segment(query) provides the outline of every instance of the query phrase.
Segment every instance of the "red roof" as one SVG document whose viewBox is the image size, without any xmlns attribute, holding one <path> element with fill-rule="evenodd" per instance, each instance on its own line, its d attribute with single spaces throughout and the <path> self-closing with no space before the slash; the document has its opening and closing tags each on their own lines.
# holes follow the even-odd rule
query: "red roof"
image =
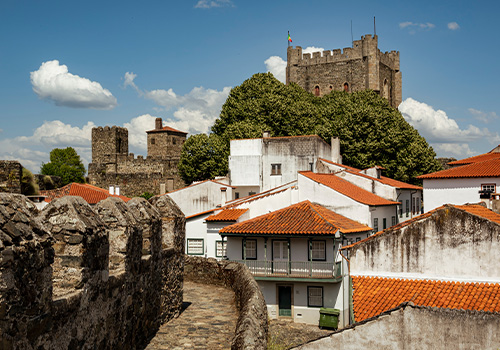
<svg viewBox="0 0 500 350">
<path fill-rule="evenodd" d="M 334 235 L 339 230 L 344 233 L 363 232 L 371 230 L 371 228 L 367 226 L 338 214 L 317 204 L 313 204 L 307 200 L 294 205 L 251 219 L 225 227 L 218 233 L 235 234 L 251 234 L 270 235 L 274 234 L 285 235 Z"/>
<path fill-rule="evenodd" d="M 168 126 L 166 126 L 161 129 L 155 129 L 147 131 L 145 132 L 148 133 L 168 132 L 168 131 L 180 133 L 187 134 L 187 132 L 182 132 L 184 131 L 177 130 Z"/>
<path fill-rule="evenodd" d="M 448 163 L 447 164 L 451 166 L 464 165 L 485 161 L 487 160 L 500 158 L 500 153 L 498 152 L 495 152 L 491 153 L 487 153 L 467 158 L 460 160 L 453 161 Z"/>
<path fill-rule="evenodd" d="M 429 280 L 416 280 L 360 276 L 352 276 L 353 286 L 353 306 L 355 321 L 358 322 L 377 315 L 395 307 L 404 302 L 412 302 L 416 305 L 422 306 L 457 309 L 500 312 L 500 284 L 480 283 L 471 283 Z"/>
<path fill-rule="evenodd" d="M 400 203 L 398 202 L 390 201 L 363 189 L 333 174 L 321 174 L 308 171 L 301 171 L 300 174 L 305 176 L 338 192 L 356 201 L 368 205 L 373 206 L 396 205 Z"/>
<path fill-rule="evenodd" d="M 477 204 L 459 205 L 446 204 L 442 206 L 429 211 L 425 213 L 388 228 L 382 231 L 380 231 L 362 240 L 347 246 L 342 247 L 341 249 L 348 249 L 352 247 L 365 242 L 383 234 L 384 232 L 397 230 L 410 225 L 415 222 L 420 221 L 429 217 L 434 213 L 439 210 L 444 209 L 448 207 L 453 207 L 481 217 L 496 223 L 500 224 L 500 214 L 496 213 L 482 205 Z"/>
<path fill-rule="evenodd" d="M 57 198 L 60 198 L 64 196 L 79 196 L 81 197 L 90 204 L 95 204 L 104 199 L 111 197 L 116 197 L 120 198 L 126 202 L 130 200 L 130 198 L 120 195 L 111 195 L 107 190 L 94 186 L 87 184 L 71 183 L 67 185 L 57 189 L 52 190 L 40 191 L 40 194 L 46 196 L 45 201 L 49 202 Z"/>
<path fill-rule="evenodd" d="M 210 216 L 206 218 L 207 223 L 208 222 L 236 222 L 241 215 L 242 215 L 250 209 L 224 209 L 218 213 Z"/>
<path fill-rule="evenodd" d="M 417 178 L 422 179 L 438 179 L 461 178 L 495 177 L 500 177 L 500 158 L 495 158 L 487 160 L 480 162 L 475 162 L 468 165 L 459 166 L 436 172 L 428 174 L 418 176 Z"/>
</svg>

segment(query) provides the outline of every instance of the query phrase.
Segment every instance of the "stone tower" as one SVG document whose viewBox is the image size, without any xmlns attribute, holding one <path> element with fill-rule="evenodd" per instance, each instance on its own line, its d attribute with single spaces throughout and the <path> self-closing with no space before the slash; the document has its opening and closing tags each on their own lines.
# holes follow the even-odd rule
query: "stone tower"
<svg viewBox="0 0 500 350">
<path fill-rule="evenodd" d="M 107 126 L 106 127 L 92 128 L 92 163 L 116 163 L 119 156 L 128 156 L 128 130 L 125 128 L 115 126 L 111 127 Z"/>
<path fill-rule="evenodd" d="M 286 84 L 293 82 L 317 96 L 322 96 L 333 90 L 343 90 L 349 92 L 360 91 L 368 89 L 373 90 L 388 100 L 393 107 L 397 108 L 402 101 L 402 81 L 400 67 L 399 51 L 394 51 L 382 53 L 378 48 L 378 36 L 366 35 L 353 42 L 353 48 L 336 49 L 331 51 L 316 52 L 312 54 L 302 54 L 301 46 L 293 47 L 288 47 L 287 54 Z"/>
<path fill-rule="evenodd" d="M 156 118 L 155 123 L 155 129 L 146 132 L 147 134 L 147 158 L 155 158 L 166 159 L 166 158 L 179 156 L 186 138 L 187 133 L 177 130 L 167 126 L 163 127 L 161 118 Z"/>
</svg>

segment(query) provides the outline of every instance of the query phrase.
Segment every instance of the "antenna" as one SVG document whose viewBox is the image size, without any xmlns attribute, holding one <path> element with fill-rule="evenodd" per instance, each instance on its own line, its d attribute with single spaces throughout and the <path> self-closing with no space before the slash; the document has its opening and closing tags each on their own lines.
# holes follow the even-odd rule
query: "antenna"
<svg viewBox="0 0 500 350">
<path fill-rule="evenodd" d="M 374 36 L 376 36 L 376 28 L 375 15 L 374 18 Z"/>
<path fill-rule="evenodd" d="M 352 23 L 352 19 L 351 21 L 351 44 L 353 47 L 353 34 Z"/>
</svg>

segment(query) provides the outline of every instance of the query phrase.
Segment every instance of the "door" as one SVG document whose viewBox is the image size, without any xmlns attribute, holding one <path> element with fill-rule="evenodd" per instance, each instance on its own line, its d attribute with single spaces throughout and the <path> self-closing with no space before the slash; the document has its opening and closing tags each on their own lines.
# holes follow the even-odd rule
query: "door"
<svg viewBox="0 0 500 350">
<path fill-rule="evenodd" d="M 291 308 L 292 302 L 291 297 L 292 299 L 292 287 L 290 286 L 278 286 L 278 298 L 279 316 L 283 316 L 290 317 L 292 316 L 292 312 Z"/>
<path fill-rule="evenodd" d="M 279 241 L 275 240 L 277 241 L 273 241 L 273 273 L 280 274 L 287 274 L 288 272 L 288 241 Z"/>
</svg>

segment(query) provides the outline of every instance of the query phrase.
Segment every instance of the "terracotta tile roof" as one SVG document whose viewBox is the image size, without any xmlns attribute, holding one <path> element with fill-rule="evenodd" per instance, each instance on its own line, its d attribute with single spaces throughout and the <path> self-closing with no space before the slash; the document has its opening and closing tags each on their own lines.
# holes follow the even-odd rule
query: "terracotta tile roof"
<svg viewBox="0 0 500 350">
<path fill-rule="evenodd" d="M 186 220 L 189 219 L 206 214 L 208 214 L 214 212 L 220 208 L 214 208 L 212 209 L 197 213 L 185 217 Z"/>
<path fill-rule="evenodd" d="M 334 235 L 339 230 L 346 233 L 353 232 L 362 232 L 371 230 L 371 228 L 360 223 L 335 213 L 317 204 L 313 204 L 307 200 L 294 205 L 251 219 L 225 227 L 218 233 L 235 234 L 252 234 L 269 235 L 273 234 L 294 235 Z"/>
<path fill-rule="evenodd" d="M 410 225 L 415 222 L 423 220 L 431 216 L 431 215 L 439 210 L 447 208 L 452 207 L 468 212 L 468 213 L 482 217 L 496 223 L 500 224 L 500 214 L 494 212 L 489 209 L 484 207 L 483 205 L 476 204 L 458 205 L 446 204 L 442 206 L 429 211 L 425 213 L 388 228 L 384 230 L 378 232 L 362 240 L 347 246 L 342 247 L 341 250 L 348 249 L 352 247 L 365 242 L 383 234 L 384 232 L 397 230 Z"/>
<path fill-rule="evenodd" d="M 423 188 L 419 186 L 409 184 L 396 180 L 383 176 L 379 179 L 360 172 L 348 170 L 346 170 L 346 172 L 379 182 L 393 187 L 401 189 L 405 189 L 422 190 Z"/>
<path fill-rule="evenodd" d="M 500 158 L 495 158 L 487 160 L 480 162 L 476 162 L 466 165 L 455 167 L 440 171 L 428 174 L 418 176 L 417 178 L 422 179 L 435 179 L 458 178 L 465 178 L 488 177 L 500 177 Z"/>
<path fill-rule="evenodd" d="M 500 284 L 486 283 L 470 283 L 450 281 L 424 280 L 416 280 L 360 276 L 352 276 L 353 286 L 353 306 L 355 321 L 358 322 L 377 315 L 385 311 L 393 308 L 404 302 L 412 302 L 416 305 L 421 306 L 494 312 L 500 312 Z"/>
<path fill-rule="evenodd" d="M 373 206 L 396 205 L 400 203 L 398 202 L 390 201 L 363 189 L 333 174 L 320 174 L 307 171 L 298 172 L 312 180 L 324 185 L 356 201 L 368 205 Z"/>
<path fill-rule="evenodd" d="M 152 133 L 157 132 L 155 133 L 161 132 L 168 131 L 180 133 L 187 134 L 187 132 L 182 132 L 184 131 L 177 130 L 168 126 L 166 126 L 161 129 L 155 129 L 147 131 L 145 132 L 148 133 Z"/>
<path fill-rule="evenodd" d="M 206 218 L 207 223 L 208 222 L 236 222 L 241 215 L 242 215 L 250 209 L 224 209 L 218 213 L 210 216 Z"/>
<path fill-rule="evenodd" d="M 81 197 L 90 204 L 95 204 L 104 199 L 111 197 L 116 197 L 120 198 L 126 202 L 130 200 L 130 198 L 120 195 L 111 195 L 107 190 L 94 186 L 87 184 L 71 183 L 67 185 L 57 189 L 52 190 L 40 191 L 40 194 L 46 196 L 45 201 L 49 202 L 57 198 L 70 195 L 71 196 L 79 196 Z"/>
<path fill-rule="evenodd" d="M 487 153 L 467 158 L 446 163 L 451 166 L 464 165 L 485 161 L 487 160 L 500 158 L 500 153 L 496 152 L 492 152 L 494 153 Z"/>
</svg>

